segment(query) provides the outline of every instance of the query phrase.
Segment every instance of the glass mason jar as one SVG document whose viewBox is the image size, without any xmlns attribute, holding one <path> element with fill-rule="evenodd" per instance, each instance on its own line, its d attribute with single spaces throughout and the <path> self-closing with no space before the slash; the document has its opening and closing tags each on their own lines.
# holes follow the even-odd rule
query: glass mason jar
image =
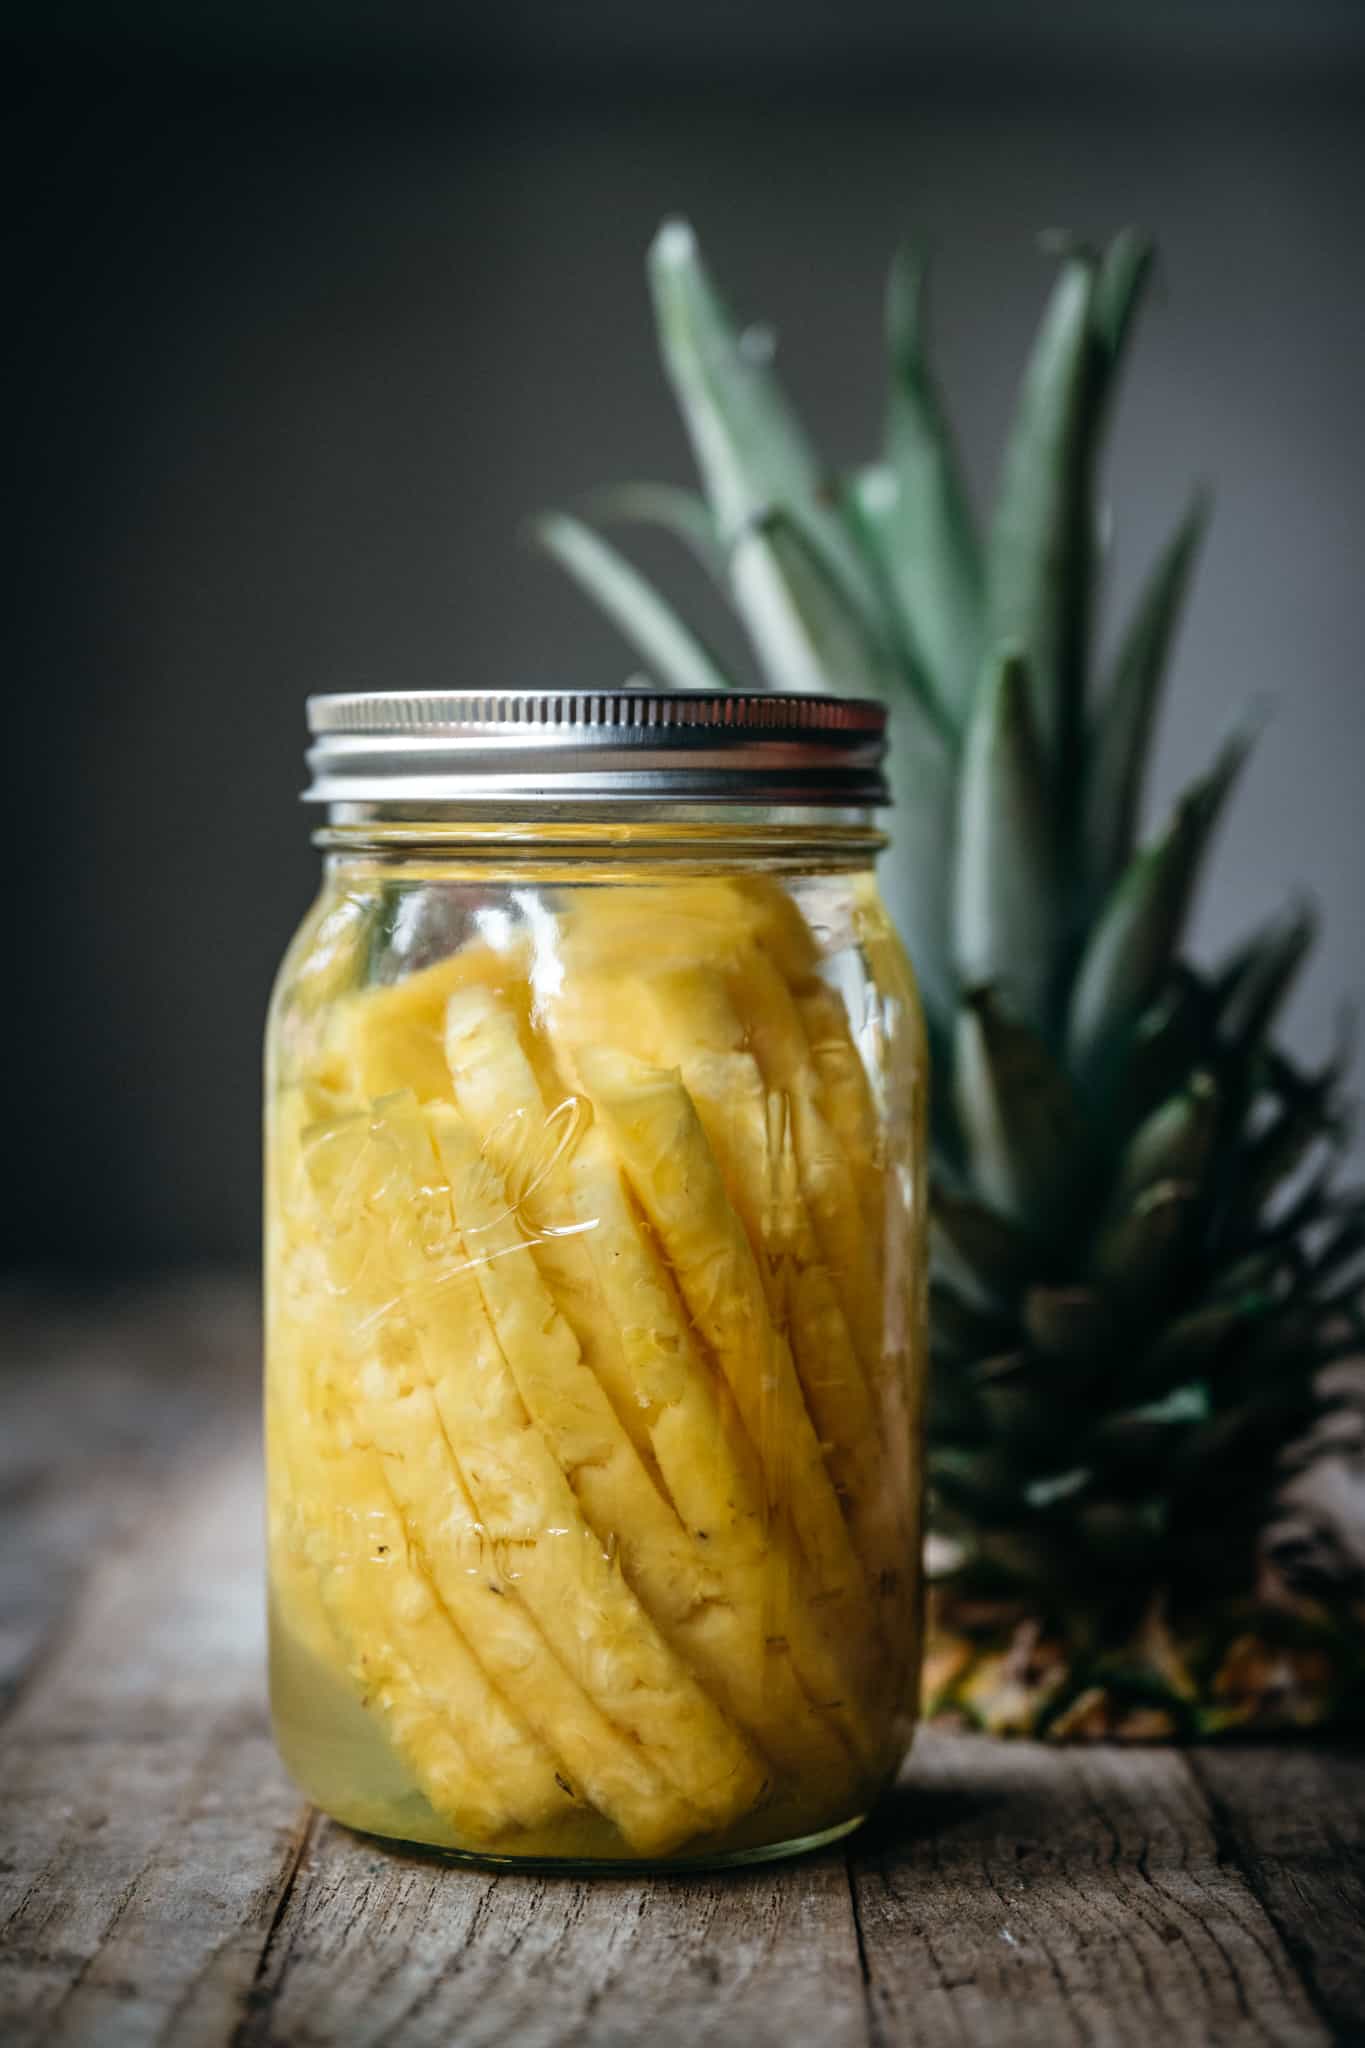
<svg viewBox="0 0 1365 2048">
<path fill-rule="evenodd" d="M 497 1862 L 720 1864 L 794 1852 L 852 1829 L 903 1760 L 915 1716 L 921 1622 L 921 1412 L 925 1370 L 925 1047 L 913 979 L 874 886 L 885 718 L 875 704 L 793 697 L 708 698 L 626 691 L 596 695 L 321 697 L 310 702 L 312 798 L 328 804 L 325 885 L 284 962 L 272 1006 L 267 1061 L 267 1407 L 273 1712 L 281 1754 L 310 1798 L 355 1828 Z"/>
</svg>

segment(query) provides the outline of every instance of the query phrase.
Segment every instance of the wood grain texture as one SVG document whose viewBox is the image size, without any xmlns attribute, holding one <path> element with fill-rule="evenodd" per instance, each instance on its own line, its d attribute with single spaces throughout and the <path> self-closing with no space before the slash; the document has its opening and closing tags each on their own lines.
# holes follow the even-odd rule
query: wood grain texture
<svg viewBox="0 0 1365 2048">
<path fill-rule="evenodd" d="M 850 1856 L 876 2042 L 976 2040 L 1048 2044 L 1213 2040 L 1230 2043 L 1317 2043 L 1328 2038 L 1268 1917 L 1237 1871 L 1224 1863 L 1204 1799 L 1181 1753 L 1171 1750 L 1059 1749 L 931 1733 L 923 1736 L 899 1794 Z"/>
<path fill-rule="evenodd" d="M 820 2042 L 843 2048 L 866 2042 L 865 2003 L 844 1860 L 830 1855 L 799 1866 L 699 1878 L 624 1879 L 486 1875 L 388 1851 L 325 1825 L 317 1831 L 277 1930 L 269 1966 L 239 2048 L 346 2041 L 349 2048 L 398 2040 L 418 2047 L 555 2048 L 571 2042 L 676 2044 Z"/>
<path fill-rule="evenodd" d="M 589 1879 L 483 1873 L 369 1842 L 310 1814 L 285 1780 L 270 1742 L 264 1709 L 255 1304 L 241 1289 L 193 1287 L 70 1313 L 0 1303 L 5 1426 L 0 1441 L 0 2040 L 97 2048 L 364 2048 L 742 2045 L 751 2048 L 890 2048 L 890 2044 L 1315 2044 L 1365 2039 L 1365 1757 L 1296 1746 L 1199 1752 L 1042 1749 L 932 1733 L 919 1743 L 898 1795 L 848 1849 L 789 1865 L 709 1877 Z"/>
<path fill-rule="evenodd" d="M 140 1533 L 157 1487 L 176 1470 L 183 1444 L 210 1441 L 215 1429 L 249 1427 L 258 1352 L 255 1294 L 238 1284 L 197 1282 L 78 1308 L 16 1298 L 0 1302 L 0 1372 L 4 1425 L 0 1432 L 0 1716 L 14 1703 L 42 1656 L 51 1650 L 88 1574 L 109 1553 Z"/>
<path fill-rule="evenodd" d="M 272 1753 L 261 1697 L 261 1551 L 250 1305 L 236 1292 L 162 1301 L 154 1315 L 117 1310 L 72 1336 L 69 1371 L 46 1359 L 17 1397 L 5 1457 L 33 1480 L 6 1497 L 5 1530 L 15 1530 L 5 1589 L 24 1617 L 0 1754 L 0 2032 L 7 2044 L 227 2040 L 241 2010 L 292 1856 L 304 1812 Z M 24 1546 L 24 1518 L 39 1540 Z"/>
<path fill-rule="evenodd" d="M 1259 1745 L 1198 1752 L 1193 1759 L 1193 1773 L 1207 1795 L 1222 1851 L 1259 1898 L 1299 1970 L 1310 1997 L 1338 2039 L 1365 2042 L 1365 1754 L 1338 1749 Z"/>
</svg>

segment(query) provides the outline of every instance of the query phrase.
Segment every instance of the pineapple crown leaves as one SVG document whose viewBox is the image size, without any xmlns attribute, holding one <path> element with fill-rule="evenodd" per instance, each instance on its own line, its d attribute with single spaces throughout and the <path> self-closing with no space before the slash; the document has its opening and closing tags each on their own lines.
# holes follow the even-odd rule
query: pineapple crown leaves
<svg viewBox="0 0 1365 2048">
<path fill-rule="evenodd" d="M 1025 367 L 989 524 L 978 528 L 931 355 L 927 262 L 912 248 L 894 258 L 886 298 L 887 375 L 881 453 L 848 476 L 825 466 L 784 393 L 768 348 L 752 347 L 714 285 L 689 226 L 672 220 L 655 237 L 648 265 L 661 358 L 685 423 L 703 490 L 637 483 L 599 493 L 586 520 L 553 513 L 536 524 L 539 541 L 614 621 L 663 686 L 712 690 L 743 684 L 600 529 L 643 522 L 664 528 L 700 559 L 727 597 L 751 645 L 761 687 L 880 698 L 888 706 L 896 846 L 883 879 L 920 982 L 936 1065 L 933 1331 L 937 1358 L 932 1463 L 941 1521 L 986 1573 L 1080 1540 L 1107 1574 L 1128 1559 L 1146 1571 L 1200 1492 L 1201 1457 L 1217 1455 L 1237 1417 L 1247 1433 L 1304 1408 L 1316 1366 L 1359 1336 L 1365 1207 L 1333 1196 L 1331 1166 L 1344 1130 L 1340 1061 L 1306 1075 L 1272 1045 L 1271 1032 L 1316 934 L 1312 908 L 1295 904 L 1207 973 L 1182 958 L 1188 918 L 1217 824 L 1253 744 L 1251 728 L 1235 733 L 1148 839 L 1139 839 L 1147 763 L 1179 621 L 1209 518 L 1208 493 L 1197 491 L 1149 573 L 1109 660 L 1096 658 L 1100 459 L 1121 369 L 1154 268 L 1151 242 L 1128 228 L 1101 249 L 1054 237 L 1057 275 Z"/>
<path fill-rule="evenodd" d="M 913 843 L 890 885 L 936 1028 L 949 1033 L 959 989 L 994 980 L 1024 1018 L 1055 1037 L 1080 966 L 1078 938 L 1109 907 L 1117 913 L 1083 988 L 1081 1055 L 1121 1008 L 1131 1022 L 1176 952 L 1216 805 L 1198 788 L 1177 807 L 1167 854 L 1136 846 L 1143 776 L 1164 673 L 1208 509 L 1200 495 L 1153 570 L 1094 707 L 1088 681 L 1096 558 L 1096 474 L 1105 421 L 1152 266 L 1151 243 L 1130 228 L 1099 252 L 1070 239 L 1024 376 L 989 535 L 979 535 L 930 355 L 927 262 L 906 249 L 893 262 L 887 293 L 888 382 L 882 458 L 848 478 L 825 467 L 785 395 L 767 350 L 751 349 L 716 288 L 689 225 L 675 219 L 663 225 L 649 254 L 649 275 L 661 353 L 692 446 L 705 494 L 643 483 L 601 493 L 592 506 L 601 525 L 646 520 L 676 534 L 721 581 L 753 647 L 761 682 L 775 688 L 880 696 L 893 712 L 892 775 L 904 800 L 897 838 Z M 740 682 L 600 530 L 557 513 L 536 522 L 535 536 L 619 626 L 657 680 L 672 688 L 712 690 Z M 916 834 L 911 809 L 929 822 Z"/>
</svg>

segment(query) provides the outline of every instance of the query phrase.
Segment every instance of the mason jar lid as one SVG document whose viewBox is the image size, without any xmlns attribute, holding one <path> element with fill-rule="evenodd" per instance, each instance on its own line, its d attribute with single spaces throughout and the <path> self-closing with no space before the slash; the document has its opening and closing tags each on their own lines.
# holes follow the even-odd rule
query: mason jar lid
<svg viewBox="0 0 1365 2048">
<path fill-rule="evenodd" d="M 304 800 L 334 805 L 574 802 L 605 805 L 687 803 L 873 808 L 890 803 L 882 768 L 886 747 L 886 711 L 874 700 L 771 693 L 687 693 L 630 688 L 609 691 L 340 693 L 308 699 L 310 785 Z"/>
</svg>

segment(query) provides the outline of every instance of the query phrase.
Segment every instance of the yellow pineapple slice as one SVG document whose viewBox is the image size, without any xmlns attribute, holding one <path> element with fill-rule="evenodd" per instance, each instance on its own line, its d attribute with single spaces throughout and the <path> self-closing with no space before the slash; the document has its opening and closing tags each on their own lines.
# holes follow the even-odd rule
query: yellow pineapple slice
<svg viewBox="0 0 1365 2048">
<path fill-rule="evenodd" d="M 579 1532 L 549 1517 L 519 1470 L 520 1440 L 531 1434 L 488 1323 L 470 1263 L 456 1240 L 427 1129 L 411 1099 L 398 1097 L 381 1120 L 359 1115 L 323 1126 L 306 1138 L 308 1161 L 330 1229 L 329 1262 L 355 1305 L 358 1341 L 370 1356 L 359 1379 L 360 1420 L 408 1497 L 410 1529 L 439 1570 L 439 1588 L 467 1625 L 476 1654 L 510 1701 L 565 1767 L 559 1790 L 577 1787 L 641 1853 L 663 1853 L 700 1830 L 704 1817 L 595 1702 L 570 1663 L 558 1655 L 535 1611 L 534 1586 L 548 1578 L 550 1595 L 571 1609 L 581 1597 Z"/>
<path fill-rule="evenodd" d="M 842 1315 L 832 1326 L 826 1288 L 808 1289 L 799 1317 L 812 1338 L 801 1354 L 807 1395 L 820 1428 L 829 1431 L 836 1450 L 831 1466 L 845 1482 L 862 1553 L 871 1568 L 877 1596 L 894 1615 L 902 1609 L 913 1578 L 918 1540 L 918 1507 L 904 1474 L 915 1427 L 905 1410 L 903 1360 L 915 1333 L 904 1323 L 902 1290 L 893 1286 L 888 1292 L 880 1232 L 865 1227 L 862 1200 L 849 1156 L 821 1112 L 817 1074 L 795 995 L 767 955 L 755 950 L 740 957 L 728 978 L 747 1040 L 752 1043 L 765 1079 L 780 1101 L 801 1197 L 794 1207 L 798 1233 L 813 1231 L 816 1243 L 800 1242 L 795 1257 L 803 1273 L 823 1269 L 832 1281 Z M 824 1351 L 835 1372 L 828 1378 L 819 1371 L 821 1345 L 814 1333 L 821 1328 L 847 1331 L 862 1372 L 862 1389 L 856 1388 L 848 1352 L 835 1342 Z M 879 1165 L 864 1172 L 882 1183 L 881 1209 L 892 1199 Z M 904 1633 L 888 1623 L 892 1641 Z"/>
<path fill-rule="evenodd" d="M 738 950 L 764 945 L 791 979 L 811 974 L 819 963 L 815 941 L 798 908 L 780 885 L 764 877 L 686 876 L 659 883 L 584 892 L 573 903 L 565 919 L 562 940 L 569 988 L 580 968 L 605 972 L 621 966 L 637 970 L 643 959 L 661 965 L 722 960 Z"/>
<path fill-rule="evenodd" d="M 453 996 L 447 1010 L 446 1048 L 456 1105 L 513 1199 L 534 1258 L 562 1307 L 564 1295 L 586 1296 L 614 1340 L 590 1361 L 641 1457 L 656 1464 L 654 1433 L 674 1409 L 695 1404 L 695 1422 L 686 1460 L 678 1460 L 678 1483 L 696 1498 L 679 1510 L 690 1525 L 705 1527 L 712 1537 L 761 1516 L 762 1501 L 752 1473 L 735 1462 L 747 1455 L 742 1441 L 728 1436 L 712 1382 L 652 1252 L 643 1244 L 612 1156 L 583 1099 L 569 1096 L 548 1110 L 515 1013 L 490 990 L 470 989 Z"/>
<path fill-rule="evenodd" d="M 714 1570 L 694 1564 L 685 1532 L 639 1460 L 535 1268 L 501 1184 L 458 1115 L 438 1107 L 429 1113 L 455 1216 L 454 1240 L 471 1266 L 506 1370 L 500 1394 L 503 1422 L 495 1447 L 516 1490 L 508 1533 L 517 1541 L 533 1539 L 519 1561 L 519 1588 L 561 1657 L 712 1827 L 723 1826 L 754 1806 L 765 1780 L 751 1749 L 659 1633 L 645 1607 L 668 1605 L 675 1617 L 703 1608 L 718 1592 Z"/>
<path fill-rule="evenodd" d="M 335 1096 L 353 1098 L 359 1106 L 408 1088 L 422 1101 L 450 1096 L 442 1039 L 445 1005 L 452 991 L 472 981 L 486 981 L 495 988 L 513 984 L 524 971 L 524 953 L 518 948 L 503 954 L 478 941 L 398 981 L 359 990 L 335 1004 L 325 1052 L 313 1077 L 316 1084 Z"/>
<path fill-rule="evenodd" d="M 924 1387 L 924 1373 L 904 1370 L 908 1354 L 919 1356 L 925 1348 L 924 1262 L 912 1249 L 925 1232 L 926 1185 L 886 1170 L 884 1130 L 919 1126 L 919 1144 L 907 1147 L 908 1157 L 923 1157 L 927 1059 L 922 1012 L 910 962 L 869 877 L 858 880 L 854 928 L 876 999 L 859 1028 L 867 1044 L 871 1075 L 855 1045 L 842 1000 L 814 975 L 786 984 L 770 963 L 745 962 L 747 987 L 738 998 L 764 1070 L 790 1086 L 803 1181 L 813 1220 L 833 1270 L 844 1279 L 843 1298 L 880 1406 L 890 1455 L 898 1456 L 902 1437 L 894 1418 L 905 1413 L 907 1391 Z M 859 1305 L 876 1299 L 882 1310 L 880 1347 L 871 1318 L 859 1321 Z M 889 1040 L 909 1041 L 910 1057 L 887 1058 Z M 815 1068 L 815 1092 L 800 1082 Z M 859 1239 L 856 1224 L 860 1211 L 868 1226 Z"/>
<path fill-rule="evenodd" d="M 274 1106 L 269 1160 L 271 1256 L 269 1422 L 273 1583 L 283 1619 L 296 1639 L 329 1669 L 340 1663 L 384 1722 L 392 1745 L 436 1811 L 479 1846 L 510 1829 L 539 1827 L 572 1810 L 550 1752 L 521 1726 L 492 1687 L 464 1639 L 431 1597 L 424 1561 L 398 1519 L 391 1477 L 402 1469 L 376 1453 L 374 1436 L 356 1421 L 359 1364 L 347 1344 L 346 1275 L 329 1270 L 330 1220 L 317 1213 L 302 1136 L 314 1099 L 311 1091 L 289 1090 Z M 465 1755 L 473 1781 L 464 1784 L 455 1765 Z M 362 1357 L 376 1348 L 368 1333 L 357 1346 Z"/>
<path fill-rule="evenodd" d="M 879 1273 L 861 1219 L 861 1207 L 850 1167 L 818 1106 L 818 1086 L 808 1044 L 792 990 L 767 955 L 754 948 L 739 958 L 729 979 L 744 1037 L 752 1046 L 768 1088 L 781 1090 L 789 1098 L 802 1192 L 864 1368 L 874 1375 L 881 1363 L 882 1313 Z"/>
<path fill-rule="evenodd" d="M 843 1631 L 855 1669 L 867 1666 L 874 1653 L 876 1626 L 866 1585 L 809 1416 L 786 1338 L 774 1330 L 755 1257 L 681 1076 L 603 1047 L 580 1046 L 576 1061 L 595 1108 L 605 1121 L 634 1192 L 666 1253 L 691 1316 L 722 1368 L 760 1459 L 771 1509 L 791 1514 L 809 1564 L 816 1598 Z"/>
<path fill-rule="evenodd" d="M 866 1069 L 855 1045 L 843 1003 L 834 990 L 817 981 L 808 981 L 794 988 L 795 1001 L 816 1074 L 818 1107 L 851 1169 L 858 1193 L 859 1209 L 869 1235 L 869 1252 L 880 1268 L 885 1229 L 886 1179 L 878 1120 Z"/>
<path fill-rule="evenodd" d="M 277 1351 L 294 1360 L 297 1379 L 273 1447 L 289 1489 L 287 1546 L 309 1560 L 349 1678 L 433 1809 L 474 1847 L 507 1847 L 510 1836 L 568 1807 L 547 1756 L 543 1775 L 508 1770 L 508 1760 L 526 1740 L 437 1599 L 427 1575 L 413 1554 L 387 1488 L 379 1457 L 346 1422 L 343 1404 L 349 1365 L 337 1372 L 311 1329 L 286 1322 L 276 1329 Z M 292 1625 L 297 1618 L 291 1606 L 283 1618 Z"/>
<path fill-rule="evenodd" d="M 928 1176 L 924 1170 L 885 1175 L 886 1261 L 897 1268 L 887 1291 L 887 1352 L 890 1357 L 910 1360 L 913 1370 L 888 1373 L 879 1392 L 886 1417 L 889 1483 L 904 1503 L 908 1526 L 917 1532 L 921 1525 L 924 1460 L 917 1450 L 923 1431 L 928 1376 L 920 1364 L 928 1352 L 928 1262 L 923 1245 L 927 1234 Z M 880 1029 L 891 1037 L 908 1039 L 905 1055 L 888 1062 L 888 1076 L 900 1075 L 899 1088 L 883 1106 L 887 1121 L 914 1132 L 905 1156 L 921 1162 L 927 1157 L 928 1057 L 923 1014 L 909 958 L 870 877 L 859 883 L 860 939 L 880 996 Z"/>
<path fill-rule="evenodd" d="M 846 1506 L 857 1548 L 866 1566 L 877 1599 L 898 1603 L 903 1600 L 909 1564 L 906 1535 L 887 1481 L 881 1421 L 875 1397 L 861 1371 L 838 1298 L 815 1244 L 801 1189 L 794 1142 L 791 1098 L 776 1090 L 768 1098 L 770 1143 L 774 1161 L 776 1190 L 773 1242 L 787 1253 L 776 1272 L 788 1291 L 790 1324 L 803 1387 L 814 1424 L 828 1447 L 828 1466 Z"/>
<path fill-rule="evenodd" d="M 828 1698 L 834 1679 L 826 1649 L 795 1583 L 788 1534 L 780 1525 L 767 1529 L 761 1477 L 727 1385 L 711 1373 L 657 1253 L 636 1218 L 604 1134 L 581 1117 L 548 1116 L 512 1010 L 481 987 L 454 994 L 448 1007 L 446 1041 L 457 1106 L 518 1202 L 518 1214 L 551 1286 L 566 1254 L 583 1263 L 603 1313 L 620 1332 L 622 1377 L 606 1389 L 641 1449 L 648 1450 L 687 1527 L 722 1580 L 722 1590 L 698 1615 L 654 1610 L 666 1633 L 777 1765 L 802 1772 L 843 1770 L 848 1754 L 799 1688 L 792 1665 L 808 1670 L 819 1696 Z"/>
<path fill-rule="evenodd" d="M 788 1334 L 812 1421 L 827 1451 L 830 1472 L 847 1510 L 870 1582 L 890 1597 L 904 1578 L 906 1560 L 887 1501 L 876 1413 L 845 1316 L 811 1227 L 798 1164 L 791 1096 L 780 1090 L 767 1091 L 757 1061 L 743 1047 L 746 1034 L 721 975 L 706 966 L 644 973 L 610 995 L 598 989 L 594 1025 L 605 1034 L 612 1009 L 625 1017 L 632 1044 L 647 1046 L 653 1062 L 678 1069 L 755 1254 L 773 1321 Z M 822 1126 L 806 1148 L 807 1170 L 813 1170 L 824 1135 Z M 803 1071 L 792 1076 L 798 1088 L 809 1091 L 813 1077 Z M 866 1303 L 867 1317 L 880 1326 L 876 1297 Z M 575 1028 L 583 1029 L 584 990 Z"/>
<path fill-rule="evenodd" d="M 859 1152 L 860 1183 L 840 1140 L 825 1120 L 818 1074 L 788 976 L 807 989 L 813 985 L 818 949 L 797 905 L 771 880 L 759 878 L 685 885 L 678 892 L 678 907 L 647 930 L 642 890 L 612 892 L 612 902 L 576 905 L 565 930 L 565 988 L 550 1008 L 559 1032 L 572 1043 L 612 1043 L 658 1065 L 679 1066 L 694 1098 L 707 1078 L 696 1062 L 703 1051 L 756 1056 L 765 1086 L 789 1093 L 802 1191 L 865 1373 L 874 1377 L 881 1365 L 881 1230 L 877 1223 L 879 1166 L 876 1149 Z M 719 1086 L 706 1087 L 708 1136 L 722 1114 L 736 1139 L 729 1156 L 742 1149 L 743 1106 L 725 1108 Z M 743 1092 L 749 1085 L 733 1067 L 728 1079 Z"/>
<path fill-rule="evenodd" d="M 342 1645 L 323 1600 L 319 1575 L 300 1538 L 295 1502 L 295 1487 L 288 1455 L 289 1407 L 277 1394 L 267 1394 L 265 1420 L 267 1533 L 271 1601 L 293 1640 L 317 1663 L 333 1673 L 344 1673 L 347 1667 Z M 279 1361 L 288 1339 L 282 1334 L 272 1340 L 272 1360 Z"/>
<path fill-rule="evenodd" d="M 586 1105 L 570 1096 L 559 1098 L 548 1112 L 539 1081 L 523 1046 L 519 1018 L 525 1011 L 486 987 L 472 986 L 454 992 L 447 1005 L 444 1035 L 448 1098 L 453 1099 L 515 1206 L 535 1264 L 573 1332 L 586 1365 L 605 1390 L 644 1464 L 654 1472 L 649 1406 L 626 1358 L 624 1328 L 607 1311 L 598 1282 L 592 1232 L 567 1212 L 569 1175 L 583 1148 Z"/>
<path fill-rule="evenodd" d="M 471 1450 L 471 1415 L 463 1406 L 450 1426 L 450 1440 L 460 1446 L 487 1537 L 516 1547 L 516 1587 L 560 1652 L 635 1737 L 650 1747 L 712 1826 L 729 1821 L 758 1797 L 762 1778 L 737 1736 L 667 1650 L 582 1519 L 565 1476 L 528 1420 L 500 1354 L 481 1359 L 480 1400 L 499 1388 L 499 1428 Z M 359 1246 L 349 1259 L 354 1289 L 385 1244 L 415 1243 L 425 1269 L 406 1276 L 402 1305 L 424 1309 L 426 1347 L 450 1320 L 443 1288 L 471 1263 L 492 1297 L 502 1338 L 533 1351 L 525 1376 L 540 1383 L 541 1403 L 556 1401 L 552 1360 L 574 1341 L 531 1275 L 520 1236 L 503 1242 L 502 1231 L 514 1231 L 503 1196 L 473 1151 L 463 1162 L 463 1182 L 473 1213 L 474 1253 L 461 1252 L 447 1219 L 439 1218 L 436 1164 L 414 1104 L 401 1098 L 386 1105 L 358 1158 L 346 1159 L 347 1172 L 359 1178 L 351 1213 Z M 572 1463 L 602 1451 L 600 1391 L 597 1400 L 578 1401 L 583 1389 L 566 1390 L 554 1430 Z M 337 1126 L 313 1140 L 312 1166 L 322 1146 L 354 1145 L 355 1127 Z M 452 1331 L 452 1353 L 469 1350 L 469 1302 Z M 325 1181 L 330 1209 L 344 1213 L 336 1164 Z M 451 1115 L 441 1128 L 448 1152 L 464 1133 Z M 436 1265 L 432 1236 L 447 1230 L 445 1268 Z M 622 1517 L 630 1542 L 641 1540 L 641 1516 Z M 383 1286 L 370 1279 L 367 1291 L 385 1308 Z M 418 1157 L 400 1155 L 404 1129 Z M 500 1255 L 510 1248 L 523 1254 L 515 1265 Z M 450 1394 L 450 1369 L 439 1386 Z"/>
<path fill-rule="evenodd" d="M 281 1318 L 273 1321 L 269 1343 L 271 1362 L 265 1405 L 265 1422 L 267 1534 L 272 1600 L 294 1639 L 314 1661 L 335 1672 L 346 1670 L 343 1648 L 324 1603 L 318 1571 L 305 1553 L 298 1526 L 295 1485 L 288 1450 L 292 1411 L 300 1397 L 295 1366 L 300 1347 Z M 281 1385 L 287 1362 L 290 1367 L 290 1387 Z"/>
<path fill-rule="evenodd" d="M 486 1538 L 447 1443 L 406 1317 L 400 1307 L 384 1318 L 391 1325 L 381 1345 L 368 1318 L 352 1343 L 358 1366 L 349 1386 L 356 1426 L 378 1449 L 386 1480 L 411 1546 L 442 1605 L 472 1653 L 479 1671 L 479 1698 L 453 1708 L 463 1729 L 466 1713 L 474 1715 L 475 1745 L 491 1785 L 510 1801 L 527 1829 L 567 1817 L 577 1802 L 554 1738 L 567 1716 L 549 1711 L 558 1704 L 586 1730 L 597 1748 L 607 1733 L 545 1647 L 528 1614 L 511 1599 L 497 1553 Z"/>
<path fill-rule="evenodd" d="M 343 1649 L 324 1604 L 318 1572 L 296 1537 L 296 1490 L 287 1454 L 291 1425 L 296 1410 L 311 1411 L 314 1401 L 311 1381 L 313 1344 L 301 1340 L 309 1325 L 310 1304 L 296 1297 L 300 1257 L 290 1240 L 302 1204 L 311 1211 L 311 1195 L 300 1166 L 299 1135 L 310 1116 L 305 1112 L 300 1088 L 281 1090 L 272 1100 L 267 1126 L 265 1302 L 269 1367 L 265 1381 L 266 1504 L 272 1598 L 294 1638 L 325 1670 L 346 1672 Z"/>
</svg>

